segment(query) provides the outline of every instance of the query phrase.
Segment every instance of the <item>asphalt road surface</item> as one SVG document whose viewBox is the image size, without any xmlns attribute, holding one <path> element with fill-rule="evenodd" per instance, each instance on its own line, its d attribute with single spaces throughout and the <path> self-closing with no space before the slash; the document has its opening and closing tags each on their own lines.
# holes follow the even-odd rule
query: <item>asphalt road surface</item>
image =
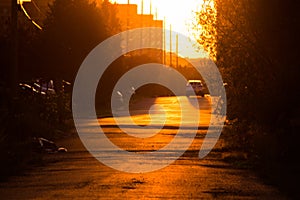
<svg viewBox="0 0 300 200">
<path fill-rule="evenodd" d="M 57 141 L 58 145 L 67 147 L 68 153 L 46 154 L 44 157 L 45 165 L 33 167 L 22 175 L 13 177 L 7 182 L 0 184 L 0 199 L 11 199 L 15 200 L 22 199 L 73 199 L 89 200 L 98 199 L 286 199 L 274 187 L 264 184 L 253 172 L 243 169 L 237 169 L 222 161 L 222 152 L 217 150 L 223 147 L 221 139 L 207 157 L 203 159 L 198 159 L 198 153 L 207 131 L 207 127 L 211 118 L 210 97 L 196 99 L 200 105 L 200 122 L 196 135 L 188 149 L 183 155 L 169 165 L 161 169 L 145 173 L 127 173 L 113 169 L 103 164 L 93 157 L 85 148 L 75 131 L 70 137 Z M 108 138 L 116 145 L 125 151 L 136 153 L 156 151 L 166 146 L 176 135 L 178 127 L 186 125 L 184 129 L 188 135 L 190 129 L 188 119 L 186 124 L 180 124 L 180 108 L 175 97 L 159 97 L 161 98 L 145 99 L 135 102 L 131 107 L 131 114 L 134 115 L 133 120 L 136 124 L 144 126 L 149 125 L 151 119 L 148 114 L 149 106 L 160 103 L 161 107 L 153 107 L 152 112 L 154 117 L 153 130 L 158 128 L 159 121 L 165 121 L 165 127 L 155 135 L 148 137 L 143 134 L 139 137 L 128 136 L 120 130 L 112 118 L 103 118 L 98 121 Z M 179 97 L 185 102 L 184 109 L 189 110 L 190 99 L 183 97 Z M 125 128 L 133 129 L 135 128 L 126 124 Z M 86 127 L 94 126 L 87 121 Z M 119 166 L 127 163 L 118 162 Z M 162 157 L 162 160 L 168 158 Z"/>
</svg>

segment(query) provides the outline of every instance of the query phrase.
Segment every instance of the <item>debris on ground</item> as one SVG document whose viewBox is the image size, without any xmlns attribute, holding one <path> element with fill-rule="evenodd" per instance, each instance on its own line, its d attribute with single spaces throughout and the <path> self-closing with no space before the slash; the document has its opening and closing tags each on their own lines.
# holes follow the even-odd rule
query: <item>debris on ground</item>
<svg viewBox="0 0 300 200">
<path fill-rule="evenodd" d="M 37 138 L 33 138 L 34 140 L 33 145 L 34 143 L 34 148 L 39 151 L 50 153 L 65 152 L 67 152 L 67 149 L 63 147 L 58 147 L 54 142 L 41 137 Z"/>
</svg>

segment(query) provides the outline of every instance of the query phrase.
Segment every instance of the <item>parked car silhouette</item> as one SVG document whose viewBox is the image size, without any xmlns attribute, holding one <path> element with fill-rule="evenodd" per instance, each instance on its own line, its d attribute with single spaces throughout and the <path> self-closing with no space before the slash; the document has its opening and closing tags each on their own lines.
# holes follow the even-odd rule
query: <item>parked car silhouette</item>
<svg viewBox="0 0 300 200">
<path fill-rule="evenodd" d="M 19 83 L 19 87 L 20 87 L 22 93 L 35 93 L 44 95 L 49 94 L 54 94 L 56 93 L 54 89 L 53 81 L 51 80 L 48 82 L 43 82 L 39 80 L 37 80 L 37 81 L 29 83 L 30 82 L 23 83 Z"/>
</svg>

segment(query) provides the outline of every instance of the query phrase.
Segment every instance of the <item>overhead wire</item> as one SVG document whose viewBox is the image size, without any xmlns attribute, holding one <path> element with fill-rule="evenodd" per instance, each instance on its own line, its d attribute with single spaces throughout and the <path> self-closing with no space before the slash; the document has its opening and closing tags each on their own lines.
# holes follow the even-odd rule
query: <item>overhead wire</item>
<svg viewBox="0 0 300 200">
<path fill-rule="evenodd" d="M 36 0 L 31 0 L 31 1 L 36 9 L 37 9 L 39 13 L 43 14 L 40 9 L 37 5 L 35 1 Z"/>
<path fill-rule="evenodd" d="M 36 22 L 32 19 L 26 10 L 23 5 L 23 2 L 21 1 L 19 1 L 19 5 L 25 15 L 28 19 L 30 22 L 31 20 L 31 23 L 39 29 L 42 30 L 42 27 Z"/>
</svg>

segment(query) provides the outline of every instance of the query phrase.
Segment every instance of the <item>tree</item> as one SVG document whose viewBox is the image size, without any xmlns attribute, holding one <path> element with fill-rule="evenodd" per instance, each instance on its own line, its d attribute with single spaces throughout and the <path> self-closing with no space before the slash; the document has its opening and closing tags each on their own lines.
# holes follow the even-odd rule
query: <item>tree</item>
<svg viewBox="0 0 300 200">
<path fill-rule="evenodd" d="M 222 72 L 224 80 L 228 83 L 227 94 L 229 98 L 229 115 L 232 119 L 236 117 L 254 120 L 262 122 L 274 123 L 286 112 L 286 108 L 281 106 L 284 102 L 282 96 L 287 96 L 291 99 L 294 98 L 287 93 L 287 87 L 294 85 L 293 81 L 288 78 L 293 72 L 300 70 L 294 67 L 298 61 L 290 56 L 296 54 L 292 50 L 291 40 L 295 42 L 295 38 L 290 40 L 290 35 L 298 32 L 296 26 L 298 26 L 296 14 L 288 14 L 286 10 L 297 10 L 292 8 L 292 3 L 277 1 L 256 1 L 252 0 L 240 1 L 228 0 L 224 1 L 218 0 L 205 0 L 202 9 L 196 13 L 196 23 L 195 21 L 198 42 L 216 59 L 217 64 Z M 287 59 L 291 63 L 286 63 Z"/>
<path fill-rule="evenodd" d="M 113 6 L 106 0 L 102 1 L 98 6 L 95 1 L 79 0 L 55 0 L 49 7 L 50 10 L 43 24 L 44 24 L 43 29 L 40 34 L 36 39 L 35 49 L 39 51 L 35 56 L 31 69 L 33 77 L 41 77 L 46 80 L 54 80 L 54 85 L 57 95 L 57 99 L 58 121 L 61 122 L 66 117 L 65 106 L 66 101 L 62 92 L 63 85 L 62 80 L 66 80 L 72 83 L 81 64 L 90 51 L 101 42 L 110 36 L 116 34 L 119 30 L 119 24 L 115 12 L 112 8 Z"/>
<path fill-rule="evenodd" d="M 210 7 L 210 0 L 206 0 L 202 10 L 197 12 L 196 25 L 204 30 L 198 29 L 197 37 L 205 49 L 209 51 L 211 47 L 216 46 L 216 61 L 228 86 L 226 90 L 228 99 L 228 117 L 237 119 L 233 125 L 228 126 L 226 139 L 231 141 L 234 150 L 243 151 L 248 153 L 252 165 L 257 166 L 256 170 L 262 175 L 277 185 L 295 199 L 299 198 L 296 186 L 292 183 L 299 179 L 299 165 L 296 161 L 298 146 L 295 141 L 299 141 L 299 124 L 300 104 L 296 97 L 300 95 L 299 84 L 300 64 L 298 48 L 300 44 L 299 36 L 300 30 L 300 23 L 299 4 L 290 0 L 285 1 L 275 0 L 264 0 L 260 1 L 250 0 L 237 1 L 231 0 L 215 0 L 215 8 Z M 208 10 L 217 9 L 216 17 Z M 210 33 L 216 38 L 213 42 L 210 37 Z M 213 19 L 214 16 L 216 21 L 205 19 Z M 235 147 L 240 145 L 240 149 Z"/>
<path fill-rule="evenodd" d="M 108 37 L 118 32 L 119 26 L 118 21 L 115 16 L 114 11 L 109 7 L 110 3 L 106 0 L 101 3 L 99 8 L 95 2 L 88 3 L 90 1 L 82 0 L 56 0 L 50 7 L 50 11 L 45 21 L 44 29 L 39 39 L 40 43 L 39 45 L 42 54 L 40 61 L 41 65 L 37 69 L 43 77 L 66 79 L 70 81 L 74 80 L 76 73 L 82 62 L 89 52 L 97 45 Z M 103 13 L 111 13 L 108 15 Z"/>
</svg>

